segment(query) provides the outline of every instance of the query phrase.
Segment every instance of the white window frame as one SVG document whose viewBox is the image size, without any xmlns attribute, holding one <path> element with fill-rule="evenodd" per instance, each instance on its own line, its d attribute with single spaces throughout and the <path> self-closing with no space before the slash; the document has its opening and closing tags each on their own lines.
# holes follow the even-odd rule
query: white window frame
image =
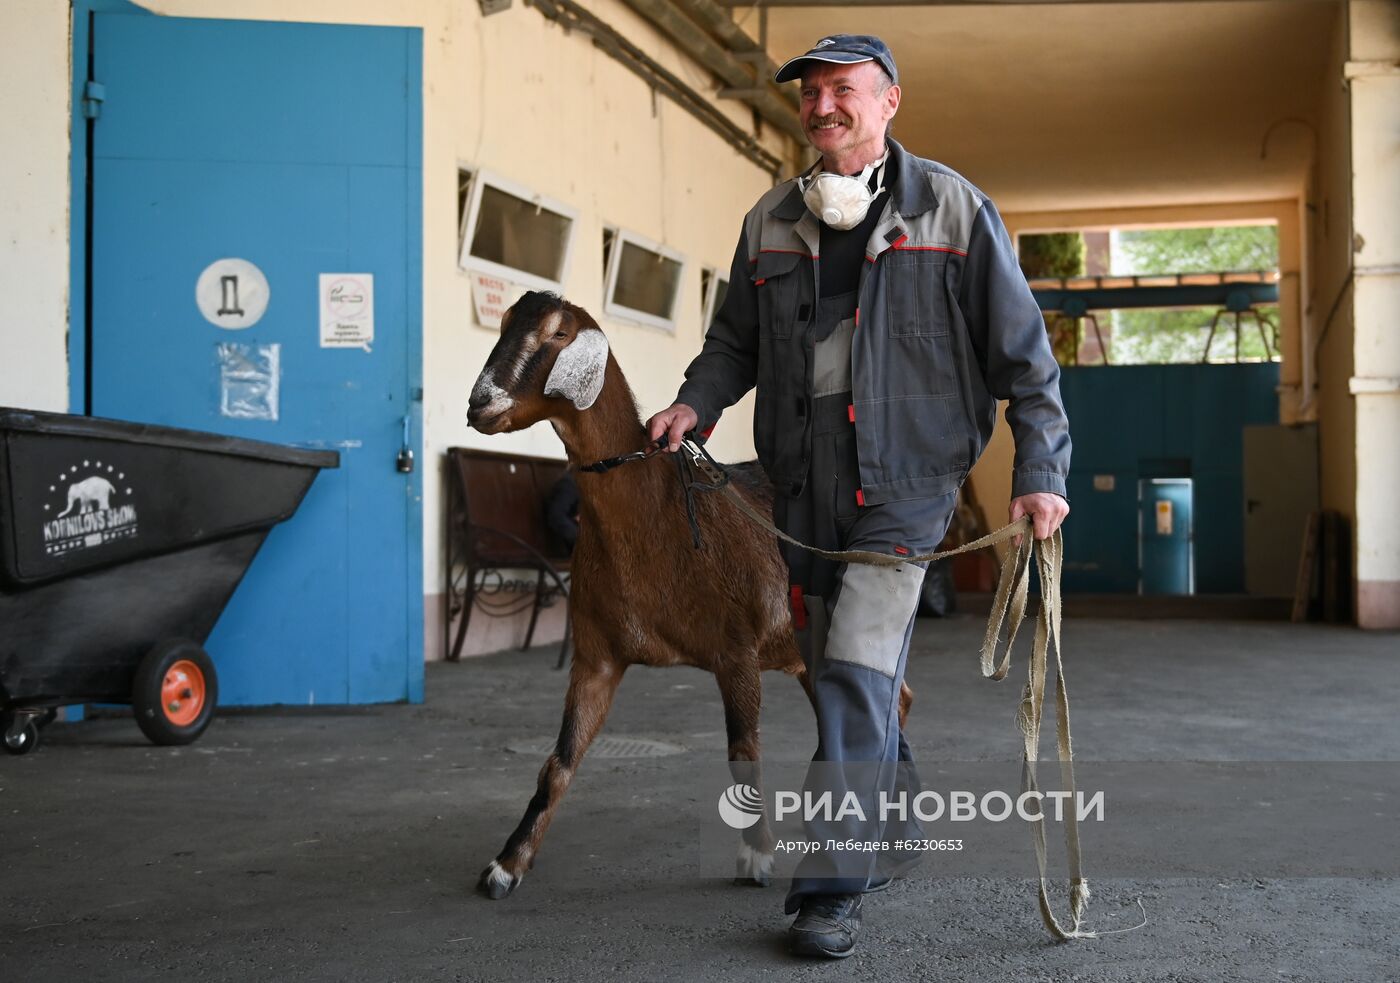
<svg viewBox="0 0 1400 983">
<path fill-rule="evenodd" d="M 561 291 L 568 274 L 579 225 L 579 210 L 487 170 L 478 168 L 472 173 L 471 186 L 459 231 L 459 268 L 464 271 L 489 274 L 535 289 Z M 541 210 L 547 210 L 569 220 L 569 229 L 560 264 L 559 279 L 551 279 L 520 269 L 475 256 L 469 252 L 479 214 L 483 192 L 488 185 L 517 198 L 530 202 Z M 459 171 L 473 169 L 459 163 Z"/>
<path fill-rule="evenodd" d="M 727 271 L 721 271 L 719 267 L 705 266 L 703 270 L 707 277 L 702 305 L 702 318 L 701 331 L 702 335 L 707 333 L 715 315 L 720 283 L 728 284 Z"/>
<path fill-rule="evenodd" d="M 659 243 L 619 227 L 610 225 L 605 227 L 612 236 L 609 254 L 605 259 L 604 312 L 609 317 L 657 328 L 675 335 L 685 280 L 691 266 L 684 255 Z M 676 293 L 672 300 L 670 318 L 664 318 L 614 302 L 613 298 L 619 273 L 622 248 L 626 242 L 680 264 L 681 269 L 677 281 Z"/>
</svg>

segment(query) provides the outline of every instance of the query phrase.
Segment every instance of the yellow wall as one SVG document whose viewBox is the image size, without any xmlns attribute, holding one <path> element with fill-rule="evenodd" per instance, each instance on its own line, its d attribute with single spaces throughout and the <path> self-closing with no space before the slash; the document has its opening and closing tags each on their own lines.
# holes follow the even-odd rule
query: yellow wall
<svg viewBox="0 0 1400 983">
<path fill-rule="evenodd" d="M 5 39 L 0 64 L 0 167 L 0 297 L 4 297 L 4 316 L 0 318 L 0 405 L 62 412 L 68 409 L 67 321 L 69 256 L 68 219 L 70 70 L 69 5 L 48 0 L 8 0 L 0 5 L 0 39 Z"/>
<path fill-rule="evenodd" d="M 1353 325 L 1349 278 L 1351 256 L 1352 218 L 1349 95 L 1341 83 L 1348 50 L 1347 10 L 1339 9 L 1328 43 L 1329 59 L 1318 101 L 1318 156 L 1315 166 L 1313 207 L 1310 212 L 1310 276 L 1308 304 L 1312 343 L 1316 351 L 1316 411 L 1319 424 L 1320 492 L 1322 508 L 1339 511 L 1355 533 L 1356 468 L 1355 407 L 1347 385 L 1353 372 Z"/>
</svg>

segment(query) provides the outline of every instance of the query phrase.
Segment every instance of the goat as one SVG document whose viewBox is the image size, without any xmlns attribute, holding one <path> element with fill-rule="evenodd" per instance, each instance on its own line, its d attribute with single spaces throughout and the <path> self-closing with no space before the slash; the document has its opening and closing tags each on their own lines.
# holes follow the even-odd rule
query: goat
<svg viewBox="0 0 1400 983">
<path fill-rule="evenodd" d="M 694 550 L 675 466 L 664 454 L 601 473 L 578 473 L 580 530 L 570 569 L 575 648 L 559 737 L 539 773 L 537 789 L 516 829 L 481 875 L 477 887 L 491 899 L 503 899 L 517 887 L 536 856 L 546 830 L 582 758 L 603 723 L 623 674 L 629 665 L 698 667 L 715 674 L 724 706 L 729 759 L 736 781 L 757 782 L 762 670 L 780 670 L 796 677 L 811 698 L 810 683 L 796 644 L 788 600 L 787 573 L 773 537 L 756 536 L 738 509 L 719 495 L 697 495 L 696 515 L 704 531 L 703 549 Z M 645 448 L 648 440 L 633 395 L 600 327 L 586 311 L 551 293 L 530 292 L 504 314 L 500 336 L 470 394 L 468 422 L 482 434 L 518 431 L 546 419 L 553 425 L 574 467 Z M 741 834 L 736 882 L 768 884 L 775 842 L 765 813 Z M 771 493 L 744 488 L 756 506 L 771 510 Z M 912 696 L 907 686 L 901 692 L 900 719 L 902 727 Z M 685 599 L 685 604 L 659 604 L 657 598 Z"/>
</svg>

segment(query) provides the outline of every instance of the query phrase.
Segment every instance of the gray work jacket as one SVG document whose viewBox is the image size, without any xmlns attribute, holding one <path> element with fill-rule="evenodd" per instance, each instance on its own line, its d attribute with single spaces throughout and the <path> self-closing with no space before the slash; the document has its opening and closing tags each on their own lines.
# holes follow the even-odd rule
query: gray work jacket
<svg viewBox="0 0 1400 983">
<path fill-rule="evenodd" d="M 1065 495 L 1071 443 L 1059 389 L 1059 368 L 1051 352 L 1041 313 L 1020 270 L 1011 241 L 992 202 L 982 192 L 944 165 L 910 155 L 891 139 L 899 179 L 866 246 L 851 353 L 852 402 L 864 505 L 943 495 L 958 488 L 993 434 L 998 399 L 1009 400 L 1006 413 L 1016 444 L 1012 497 L 1038 491 Z M 809 460 L 814 316 L 820 293 L 819 222 L 805 206 L 794 178 L 775 187 L 746 215 L 731 269 L 728 292 L 676 398 L 696 410 L 701 431 L 710 429 L 725 409 L 757 385 L 754 437 L 759 458 L 778 491 L 797 495 L 805 485 Z"/>
</svg>

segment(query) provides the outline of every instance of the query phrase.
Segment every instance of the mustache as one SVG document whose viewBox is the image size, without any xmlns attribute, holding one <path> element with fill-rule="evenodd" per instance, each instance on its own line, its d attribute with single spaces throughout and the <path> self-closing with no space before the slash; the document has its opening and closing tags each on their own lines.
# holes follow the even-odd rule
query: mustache
<svg viewBox="0 0 1400 983">
<path fill-rule="evenodd" d="M 832 114 L 827 116 L 813 117 L 809 122 L 809 128 L 812 128 L 833 123 L 837 123 L 848 126 L 852 125 L 851 120 L 839 114 Z"/>
</svg>

